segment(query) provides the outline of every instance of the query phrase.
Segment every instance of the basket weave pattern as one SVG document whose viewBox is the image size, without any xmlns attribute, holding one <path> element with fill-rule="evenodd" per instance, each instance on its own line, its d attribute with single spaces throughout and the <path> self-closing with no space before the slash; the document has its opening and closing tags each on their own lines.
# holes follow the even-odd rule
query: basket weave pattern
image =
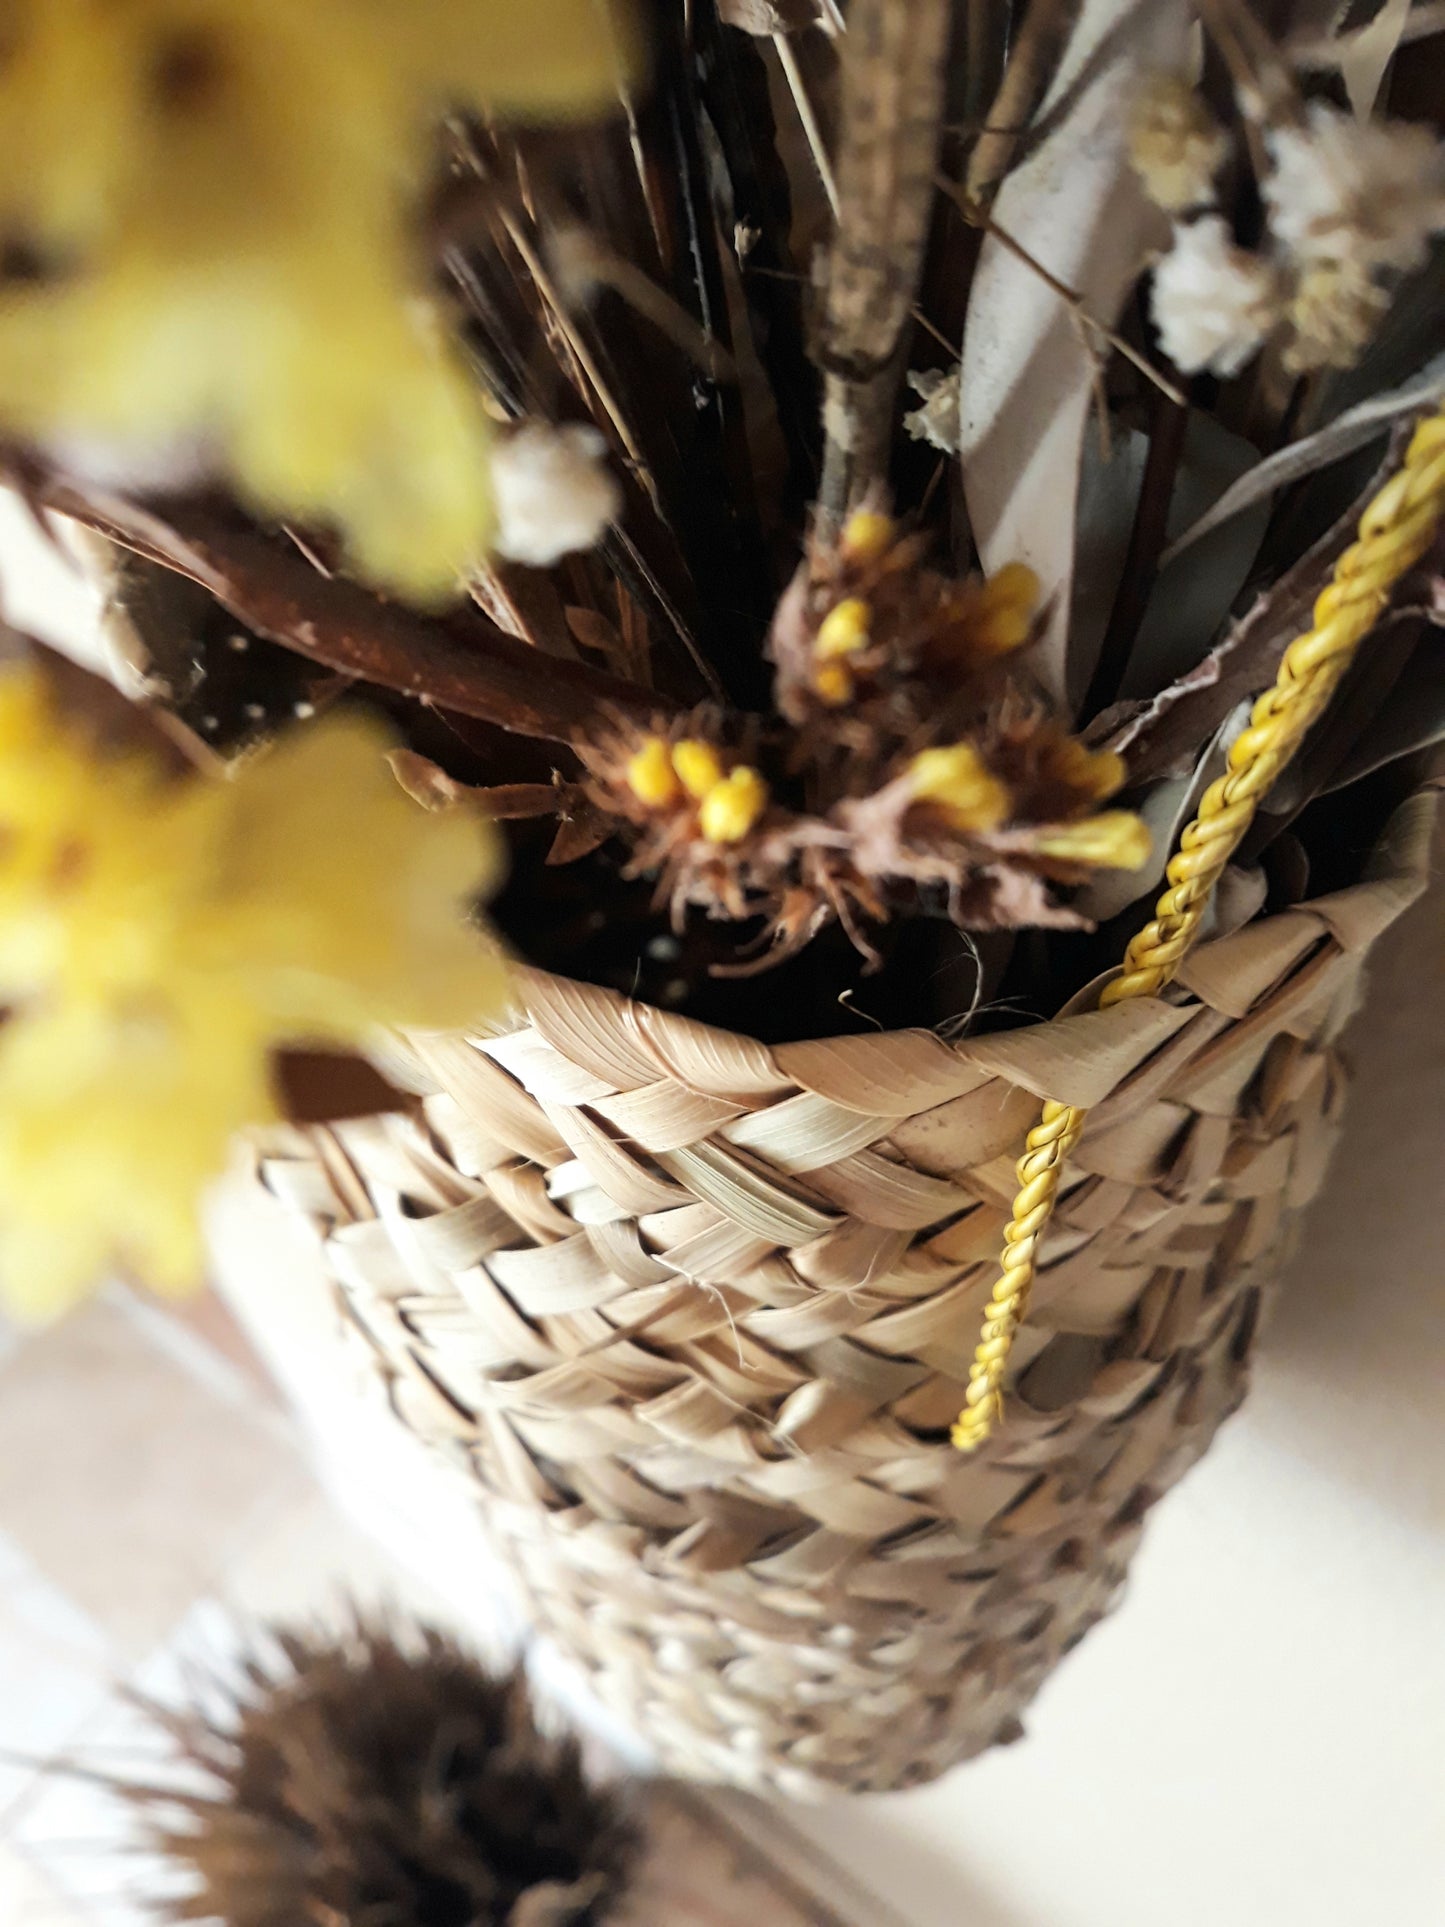
<svg viewBox="0 0 1445 1927">
<path fill-rule="evenodd" d="M 1343 1095 L 1334 1041 L 1355 1000 L 1366 949 L 1420 890 L 1432 798 L 1402 809 L 1362 883 L 1199 947 L 1168 995 L 951 1046 L 922 1030 L 767 1048 L 583 985 L 520 972 L 516 1029 L 495 1038 L 410 1037 L 416 1113 L 275 1138 L 259 1161 L 267 1188 L 316 1225 L 351 1330 L 402 1421 L 473 1474 L 537 1618 L 676 1770 L 759 1785 L 888 1789 L 926 1779 L 1018 1730 L 1019 1715 L 1045 1676 L 1116 1597 L 1149 1506 L 1195 1461 L 1241 1396 L 1261 1299 L 1278 1267 L 1291 1218 L 1321 1182 Z M 1004 1427 L 975 1459 L 948 1445 L 1014 1184 L 1013 1157 L 1043 1093 L 1092 1111 L 1068 1173 L 1016 1353 Z"/>
</svg>

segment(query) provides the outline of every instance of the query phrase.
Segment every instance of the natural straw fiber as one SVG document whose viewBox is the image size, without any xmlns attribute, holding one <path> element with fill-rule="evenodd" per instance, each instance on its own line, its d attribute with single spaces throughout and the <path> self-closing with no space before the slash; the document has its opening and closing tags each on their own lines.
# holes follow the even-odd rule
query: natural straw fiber
<svg viewBox="0 0 1445 1927">
<path fill-rule="evenodd" d="M 1115 1599 L 1149 1507 L 1193 1462 L 1241 1397 L 1258 1315 L 1296 1212 L 1319 1185 L 1342 1102 L 1335 1038 L 1355 1003 L 1367 948 L 1422 889 L 1434 797 L 1404 805 L 1359 884 L 1200 945 L 1165 994 L 955 1045 L 920 1030 L 767 1047 L 584 985 L 521 971 L 514 1027 L 498 1037 L 415 1036 L 406 1045 L 416 1112 L 273 1139 L 258 1162 L 264 1185 L 314 1225 L 352 1333 L 401 1421 L 472 1475 L 538 1620 L 674 1769 L 757 1785 L 888 1789 L 921 1781 L 1019 1730 L 1019 1715 L 1051 1668 Z M 949 1444 L 1014 1187 L 1014 1156 L 1043 1096 L 1087 1111 L 1012 1354 L 1007 1425 L 971 1458 Z"/>
</svg>

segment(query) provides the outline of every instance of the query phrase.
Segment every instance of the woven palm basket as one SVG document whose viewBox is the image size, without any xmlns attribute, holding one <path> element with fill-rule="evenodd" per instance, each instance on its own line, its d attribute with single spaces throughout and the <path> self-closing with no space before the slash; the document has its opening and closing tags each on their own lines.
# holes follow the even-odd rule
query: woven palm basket
<svg viewBox="0 0 1445 1927">
<path fill-rule="evenodd" d="M 952 1045 L 921 1029 L 769 1047 L 571 981 L 520 972 L 515 1027 L 498 1036 L 414 1035 L 405 1044 L 415 1111 L 276 1139 L 259 1156 L 260 1181 L 316 1229 L 345 1319 L 401 1422 L 467 1470 L 537 1619 L 674 1770 L 742 1783 L 880 1790 L 919 1782 L 1019 1731 L 1019 1716 L 1051 1669 L 1116 1600 L 1148 1510 L 1200 1455 L 1242 1397 L 1258 1319 L 1299 1211 L 1321 1182 L 1344 1097 L 1336 1039 L 1356 1001 L 1368 948 L 1422 889 L 1433 796 L 1405 804 L 1358 884 L 1198 946 L 1168 994 Z M 1004 1424 L 974 1457 L 949 1445 L 1012 1196 L 1014 1159 L 1043 1094 L 1089 1107 L 1014 1356 Z"/>
</svg>

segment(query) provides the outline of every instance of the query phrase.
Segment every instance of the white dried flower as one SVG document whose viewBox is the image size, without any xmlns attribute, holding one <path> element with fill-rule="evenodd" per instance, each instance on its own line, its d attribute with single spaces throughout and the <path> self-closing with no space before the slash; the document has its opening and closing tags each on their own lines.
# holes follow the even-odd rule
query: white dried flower
<svg viewBox="0 0 1445 1927">
<path fill-rule="evenodd" d="M 620 490 L 604 464 L 605 441 L 591 426 L 529 423 L 496 444 L 491 463 L 496 512 L 495 551 L 510 560 L 546 568 L 567 554 L 594 547 L 621 509 Z"/>
<path fill-rule="evenodd" d="M 1207 370 L 1223 377 L 1236 374 L 1258 349 L 1281 314 L 1281 289 L 1272 263 L 1235 245 L 1225 220 L 1213 214 L 1187 225 L 1175 225 L 1173 246 L 1155 267 L 1151 311 L 1165 354 L 1185 374 Z"/>
<path fill-rule="evenodd" d="M 1129 158 L 1150 200 L 1167 211 L 1177 213 L 1214 201 L 1214 177 L 1229 154 L 1229 139 L 1189 80 L 1180 74 L 1166 73 L 1150 76 L 1136 99 L 1129 123 Z"/>
<path fill-rule="evenodd" d="M 911 438 L 925 442 L 942 452 L 956 454 L 960 448 L 961 365 L 956 363 L 946 372 L 935 370 L 922 371 L 910 370 L 907 374 L 907 385 L 920 399 L 921 405 L 903 416 L 903 427 Z"/>
<path fill-rule="evenodd" d="M 1307 125 L 1275 128 L 1267 137 L 1274 168 L 1261 185 L 1274 236 L 1303 264 L 1328 260 L 1347 263 L 1366 270 L 1418 268 L 1425 260 L 1429 235 L 1445 227 L 1445 153 L 1429 127 L 1404 122 L 1360 121 L 1323 101 L 1309 104 Z"/>
<path fill-rule="evenodd" d="M 1291 374 L 1311 373 L 1323 367 L 1352 368 L 1374 335 L 1390 305 L 1391 292 L 1357 263 L 1326 260 L 1308 265 L 1300 275 L 1291 296 L 1288 313 L 1292 336 L 1284 352 L 1284 368 Z"/>
</svg>

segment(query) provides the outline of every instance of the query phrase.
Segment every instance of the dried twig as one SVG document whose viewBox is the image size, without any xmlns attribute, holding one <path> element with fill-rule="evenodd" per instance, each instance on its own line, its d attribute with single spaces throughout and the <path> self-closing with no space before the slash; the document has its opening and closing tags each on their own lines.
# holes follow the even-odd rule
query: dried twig
<svg viewBox="0 0 1445 1927">
<path fill-rule="evenodd" d="M 820 355 L 825 374 L 825 458 L 819 504 L 826 515 L 840 515 L 855 495 L 886 472 L 893 406 L 927 239 L 945 100 L 946 57 L 953 13 L 947 0 L 916 0 L 904 7 L 887 0 L 854 0 L 843 45 L 843 111 L 838 173 L 840 226 L 830 259 Z"/>
<path fill-rule="evenodd" d="M 773 41 L 825 194 L 836 221 L 840 216 L 840 204 L 838 187 L 832 164 L 807 84 L 787 35 L 783 33 L 773 34 Z"/>
<path fill-rule="evenodd" d="M 1018 143 L 1049 84 L 1061 50 L 1079 12 L 1080 0 L 1036 0 L 1027 10 L 1010 51 L 1007 65 L 984 127 L 970 154 L 964 186 L 969 200 L 985 208 L 1007 172 Z"/>
<path fill-rule="evenodd" d="M 344 674 L 401 692 L 428 704 L 541 740 L 574 743 L 595 725 L 603 709 L 649 718 L 670 706 L 658 695 L 581 663 L 548 656 L 506 634 L 475 610 L 452 619 L 430 619 L 381 598 L 343 576 L 324 577 L 294 551 L 193 504 L 168 505 L 163 514 L 56 477 L 37 484 L 39 502 L 200 583 L 252 631 Z"/>
</svg>

